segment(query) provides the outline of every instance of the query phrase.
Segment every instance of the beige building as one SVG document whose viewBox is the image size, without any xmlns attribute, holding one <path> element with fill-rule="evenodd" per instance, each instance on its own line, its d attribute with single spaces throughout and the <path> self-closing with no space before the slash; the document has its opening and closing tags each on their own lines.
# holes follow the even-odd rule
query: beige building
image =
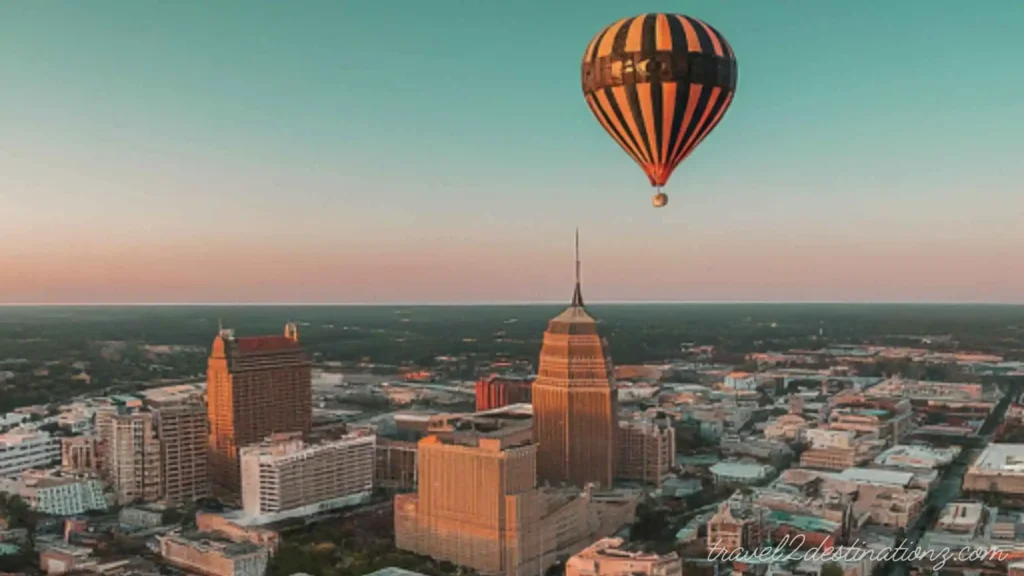
<svg viewBox="0 0 1024 576">
<path fill-rule="evenodd" d="M 208 434 L 207 410 L 204 404 L 183 404 L 181 405 L 162 407 L 154 411 L 161 446 L 163 486 L 163 499 L 168 503 L 174 505 L 187 504 L 210 495 L 209 475 L 207 466 L 208 458 L 207 442 Z"/>
<path fill-rule="evenodd" d="M 349 435 L 312 444 L 305 443 L 298 434 L 284 434 L 272 436 L 260 444 L 242 448 L 240 454 L 242 477 L 242 505 L 246 516 L 267 521 L 310 515 L 368 501 L 373 488 L 373 475 L 375 463 L 375 435 L 366 433 Z"/>
<path fill-rule="evenodd" d="M 803 439 L 803 431 L 811 427 L 809 422 L 801 416 L 796 414 L 785 414 L 769 422 L 765 428 L 764 435 L 767 439 L 776 441 L 797 442 Z"/>
<path fill-rule="evenodd" d="M 269 560 L 269 548 L 246 542 L 239 543 L 219 538 L 210 534 L 199 533 L 191 535 L 174 534 L 156 537 L 159 543 L 161 556 L 170 564 L 187 571 L 208 576 L 264 576 Z"/>
<path fill-rule="evenodd" d="M 64 469 L 74 471 L 100 471 L 98 446 L 99 437 L 90 435 L 61 438 L 61 464 Z"/>
<path fill-rule="evenodd" d="M 566 576 L 682 576 L 682 566 L 680 557 L 674 552 L 664 555 L 633 549 L 627 546 L 622 538 L 603 538 L 572 557 L 566 564 L 565 572 Z"/>
<path fill-rule="evenodd" d="M 277 549 L 280 542 L 280 535 L 275 531 L 257 526 L 245 526 L 234 521 L 234 519 L 221 514 L 198 511 L 195 516 L 197 530 L 204 533 L 212 533 L 237 543 L 247 542 L 268 548 L 272 551 Z"/>
<path fill-rule="evenodd" d="M 886 442 L 873 436 L 858 437 L 857 432 L 852 430 L 835 430 L 824 428 L 803 430 L 803 436 L 810 444 L 810 448 L 801 454 L 800 463 L 801 467 L 834 470 L 844 470 L 848 468 L 868 463 L 880 454 L 886 446 Z"/>
<path fill-rule="evenodd" d="M 660 486 L 662 481 L 669 473 L 675 457 L 675 431 L 667 421 L 658 422 L 653 420 L 633 420 L 620 422 L 619 431 L 616 437 L 617 448 L 616 477 L 628 480 L 636 480 L 653 485 Z"/>
<path fill-rule="evenodd" d="M 909 402 L 903 401 L 899 405 L 900 413 L 884 409 L 869 407 L 848 407 L 834 408 L 829 415 L 828 428 L 832 430 L 841 430 L 852 431 L 862 436 L 870 436 L 885 441 L 887 445 L 893 445 L 898 443 L 909 433 L 913 426 L 912 415 Z"/>
<path fill-rule="evenodd" d="M 103 448 L 103 472 L 113 488 L 118 504 L 124 504 L 140 501 L 157 501 L 163 494 L 161 463 L 161 449 L 152 412 L 101 411 L 97 413 L 97 427 L 100 431 Z"/>
<path fill-rule="evenodd" d="M 487 575 L 531 576 L 583 549 L 596 538 L 610 535 L 635 517 L 636 497 L 602 496 L 577 488 L 541 489 L 537 488 L 537 445 L 530 442 L 530 419 L 513 419 L 503 423 L 490 421 L 489 428 L 472 430 L 456 424 L 454 433 L 428 436 L 419 442 L 418 461 L 418 493 L 395 496 L 395 539 L 399 548 L 468 567 Z"/>
<path fill-rule="evenodd" d="M 1024 495 L 1024 444 L 989 444 L 970 466 L 963 479 L 963 490 L 970 492 L 986 492 L 1014 496 Z"/>
</svg>

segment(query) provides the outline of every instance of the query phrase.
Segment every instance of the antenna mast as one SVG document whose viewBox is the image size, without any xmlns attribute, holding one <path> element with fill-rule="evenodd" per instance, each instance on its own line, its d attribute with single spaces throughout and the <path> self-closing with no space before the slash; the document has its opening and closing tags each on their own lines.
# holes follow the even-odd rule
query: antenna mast
<svg viewBox="0 0 1024 576">
<path fill-rule="evenodd" d="M 579 233 L 578 228 L 576 228 L 575 235 L 575 287 L 572 302 L 572 307 L 584 307 L 581 291 L 580 268 L 579 245 Z"/>
</svg>

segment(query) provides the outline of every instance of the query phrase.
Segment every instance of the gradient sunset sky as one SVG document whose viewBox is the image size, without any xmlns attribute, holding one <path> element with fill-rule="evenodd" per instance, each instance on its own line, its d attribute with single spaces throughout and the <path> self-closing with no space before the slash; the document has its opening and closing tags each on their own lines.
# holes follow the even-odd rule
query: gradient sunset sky
<svg viewBox="0 0 1024 576">
<path fill-rule="evenodd" d="M 567 300 L 571 294 L 573 227 L 581 227 L 585 294 L 591 301 L 1024 301 L 1024 77 L 1019 60 L 1024 3 L 1019 0 L 951 1 L 692 0 L 688 1 L 526 0 L 345 1 L 96 1 L 0 2 L 0 303 L 145 302 L 474 302 Z M 580 93 L 579 60 L 593 33 L 620 17 L 648 11 L 681 12 L 708 21 L 729 39 L 740 63 L 737 99 L 717 129 L 673 176 L 668 208 L 654 211 L 646 178 L 595 122 Z"/>
</svg>

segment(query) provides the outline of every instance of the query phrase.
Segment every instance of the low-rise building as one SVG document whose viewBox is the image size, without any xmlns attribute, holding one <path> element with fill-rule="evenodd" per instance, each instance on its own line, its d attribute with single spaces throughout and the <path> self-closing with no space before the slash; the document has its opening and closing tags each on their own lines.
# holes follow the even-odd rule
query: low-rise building
<svg viewBox="0 0 1024 576">
<path fill-rule="evenodd" d="M 163 524 L 164 509 L 162 507 L 141 505 L 140 506 L 126 507 L 121 510 L 118 517 L 121 524 L 137 528 L 145 529 L 158 527 Z"/>
<path fill-rule="evenodd" d="M 896 445 L 886 450 L 875 459 L 874 464 L 890 468 L 914 470 L 921 469 L 936 469 L 950 464 L 960 453 L 960 447 L 938 448 L 916 445 Z"/>
<path fill-rule="evenodd" d="M 970 492 L 988 492 L 1005 495 L 1016 496 L 1024 496 L 1024 444 L 993 444 L 988 445 L 970 466 L 963 479 L 963 490 Z"/>
<path fill-rule="evenodd" d="M 726 375 L 723 380 L 723 387 L 729 390 L 742 391 L 749 391 L 756 390 L 758 385 L 757 375 L 752 373 L 738 371 L 732 372 Z"/>
<path fill-rule="evenodd" d="M 828 422 L 828 428 L 832 430 L 847 430 L 856 432 L 860 436 L 870 436 L 882 440 L 890 445 L 900 442 L 910 431 L 913 424 L 909 402 L 902 402 L 899 412 L 874 405 L 846 406 L 834 408 L 829 415 Z"/>
<path fill-rule="evenodd" d="M 565 571 L 566 576 L 681 576 L 682 572 L 681 558 L 674 552 L 663 555 L 626 545 L 622 538 L 603 538 L 570 558 L 566 564 Z"/>
<path fill-rule="evenodd" d="M 161 556 L 170 564 L 187 571 L 192 571 L 208 576 L 264 576 L 269 560 L 269 552 L 268 548 L 247 542 L 240 543 L 227 540 L 211 534 L 197 533 L 193 534 L 175 534 L 157 537 Z"/>
<path fill-rule="evenodd" d="M 280 535 L 275 531 L 257 526 L 246 526 L 238 522 L 237 511 L 224 514 L 205 512 L 197 512 L 195 517 L 197 530 L 204 533 L 214 533 L 233 542 L 248 542 L 269 548 L 271 551 L 276 550 L 280 542 Z"/>
<path fill-rule="evenodd" d="M 58 440 L 45 432 L 18 428 L 0 435 L 0 476 L 9 476 L 28 469 L 48 467 L 60 461 L 60 444 Z"/>
<path fill-rule="evenodd" d="M 68 573 L 73 571 L 86 569 L 96 566 L 96 561 L 91 556 L 91 550 L 87 548 L 67 545 L 51 545 L 42 550 L 39 555 L 39 564 L 42 571 L 48 575 L 54 576 Z"/>
<path fill-rule="evenodd" d="M 730 436 L 722 439 L 718 450 L 725 456 L 740 459 L 749 458 L 780 468 L 787 466 L 793 458 L 794 454 L 792 449 L 785 443 L 756 437 L 748 437 Z"/>
<path fill-rule="evenodd" d="M 801 467 L 834 470 L 842 470 L 867 463 L 874 459 L 885 447 L 886 442 L 872 436 L 858 437 L 857 432 L 850 430 L 835 430 L 824 428 L 804 430 L 804 438 L 810 443 L 810 447 L 801 454 L 800 463 Z"/>
<path fill-rule="evenodd" d="M 804 431 L 811 427 L 811 423 L 806 420 L 803 416 L 796 414 L 785 414 L 769 422 L 765 427 L 764 434 L 767 439 L 777 441 L 794 442 L 798 442 L 802 440 Z"/>
<path fill-rule="evenodd" d="M 42 513 L 57 516 L 69 516 L 81 514 L 88 511 L 107 509 L 107 502 L 104 493 L 104 483 L 96 477 L 53 476 L 40 474 L 26 474 L 22 481 L 21 496 L 32 509 Z"/>
</svg>

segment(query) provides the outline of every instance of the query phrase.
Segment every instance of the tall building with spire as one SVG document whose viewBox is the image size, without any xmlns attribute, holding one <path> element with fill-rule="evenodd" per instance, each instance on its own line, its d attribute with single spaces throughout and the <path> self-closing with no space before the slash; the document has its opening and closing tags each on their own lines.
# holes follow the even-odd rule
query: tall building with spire
<svg viewBox="0 0 1024 576">
<path fill-rule="evenodd" d="M 539 444 L 537 460 L 538 479 L 553 485 L 566 483 L 582 487 L 588 483 L 611 487 L 614 474 L 617 422 L 615 392 L 612 382 L 612 366 L 605 342 L 598 333 L 596 322 L 585 309 L 581 290 L 578 230 L 576 236 L 576 281 L 571 306 L 550 321 L 543 338 L 537 378 L 532 386 L 533 438 Z"/>
<path fill-rule="evenodd" d="M 214 495 L 222 497 L 238 497 L 240 493 L 239 449 L 262 441 L 274 433 L 310 432 L 312 420 L 311 362 L 299 344 L 296 325 L 288 323 L 282 336 L 235 337 L 233 331 L 222 328 L 214 341 L 208 361 L 207 384 L 207 402 L 209 423 L 210 477 Z"/>
</svg>

